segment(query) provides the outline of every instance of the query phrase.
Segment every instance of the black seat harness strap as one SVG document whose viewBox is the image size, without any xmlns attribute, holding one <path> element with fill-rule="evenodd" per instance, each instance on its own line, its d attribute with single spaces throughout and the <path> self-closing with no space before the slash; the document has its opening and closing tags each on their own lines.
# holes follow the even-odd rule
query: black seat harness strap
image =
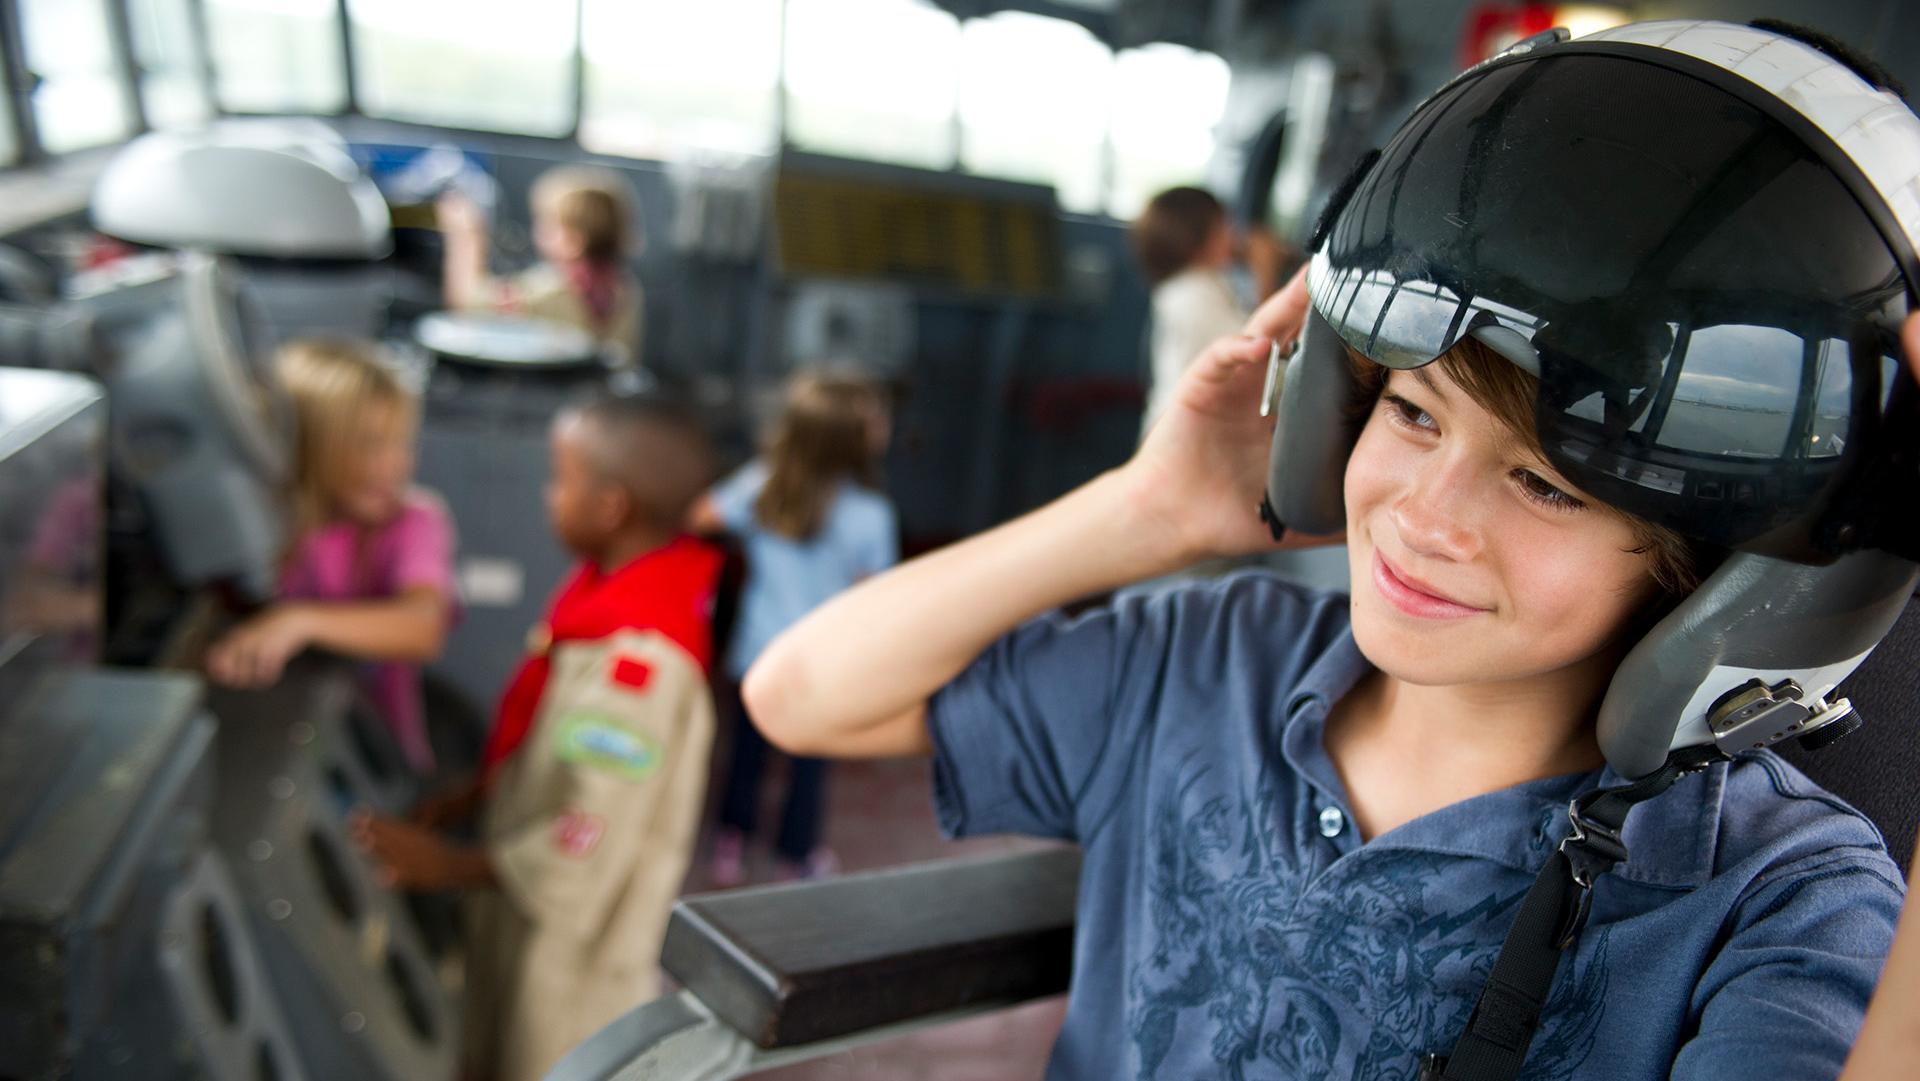
<svg viewBox="0 0 1920 1081">
<path fill-rule="evenodd" d="M 1563 953 L 1574 944 L 1588 919 L 1593 883 L 1629 856 L 1621 836 L 1627 814 L 1637 804 L 1662 794 L 1679 778 L 1727 757 L 1714 746 L 1708 745 L 1674 750 L 1660 770 L 1629 784 L 1595 790 L 1574 799 L 1568 808 L 1573 830 L 1550 857 L 1524 898 L 1464 1031 L 1449 1055 L 1430 1054 L 1422 1058 L 1420 1081 L 1508 1081 L 1519 1076 Z"/>
</svg>

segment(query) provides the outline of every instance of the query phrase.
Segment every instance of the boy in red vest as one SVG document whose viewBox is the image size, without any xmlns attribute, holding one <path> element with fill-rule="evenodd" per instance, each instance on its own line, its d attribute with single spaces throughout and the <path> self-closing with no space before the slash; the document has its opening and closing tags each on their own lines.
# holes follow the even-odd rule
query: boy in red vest
<svg viewBox="0 0 1920 1081">
<path fill-rule="evenodd" d="M 504 694 L 479 779 L 466 790 L 425 804 L 412 823 L 361 815 L 355 835 L 393 886 L 413 890 L 475 889 L 469 927 L 467 1038 L 469 1077 L 512 1081 L 536 1080 L 573 1046 L 656 992 L 656 965 L 667 919 L 695 841 L 714 727 L 706 672 L 711 660 L 711 607 L 723 560 L 719 550 L 679 532 L 689 506 L 711 479 L 711 451 L 696 421 L 658 400 L 605 398 L 562 413 L 554 424 L 547 503 L 553 529 L 582 564 L 556 596 L 547 620 L 530 634 L 528 656 Z M 434 831 L 478 811 L 481 843 L 466 845 Z"/>
</svg>

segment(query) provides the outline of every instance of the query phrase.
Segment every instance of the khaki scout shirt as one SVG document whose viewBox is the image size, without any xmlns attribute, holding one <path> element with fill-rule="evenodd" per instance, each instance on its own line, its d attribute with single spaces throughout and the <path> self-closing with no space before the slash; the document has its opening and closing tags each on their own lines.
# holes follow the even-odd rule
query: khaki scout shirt
<svg viewBox="0 0 1920 1081">
<path fill-rule="evenodd" d="M 712 700 L 702 667 L 684 648 L 656 630 L 626 630 L 598 640 L 557 642 L 550 651 L 551 670 L 527 739 L 495 775 L 481 833 L 501 888 L 475 898 L 470 929 L 468 1043 L 471 1066 L 500 1081 L 537 1081 L 572 1047 L 657 992 L 657 964 L 669 912 L 684 877 L 698 828 L 714 728 Z"/>
</svg>

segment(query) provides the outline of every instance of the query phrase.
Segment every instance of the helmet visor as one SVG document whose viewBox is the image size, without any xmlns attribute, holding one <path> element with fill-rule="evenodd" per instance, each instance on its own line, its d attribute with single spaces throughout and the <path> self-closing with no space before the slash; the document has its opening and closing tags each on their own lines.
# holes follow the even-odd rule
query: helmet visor
<svg viewBox="0 0 1920 1081">
<path fill-rule="evenodd" d="M 1807 559 L 1812 522 L 1876 430 L 1892 369 L 1893 331 L 1907 304 L 1899 265 L 1878 229 L 1844 184 L 1787 126 L 1703 79 L 1627 55 L 1564 51 L 1491 66 L 1436 95 L 1403 126 L 1344 206 L 1310 267 L 1309 288 L 1316 309 L 1351 348 L 1392 369 L 1424 366 L 1471 333 L 1539 378 L 1535 425 L 1550 462 L 1574 484 L 1601 500 L 1702 541 Z"/>
</svg>

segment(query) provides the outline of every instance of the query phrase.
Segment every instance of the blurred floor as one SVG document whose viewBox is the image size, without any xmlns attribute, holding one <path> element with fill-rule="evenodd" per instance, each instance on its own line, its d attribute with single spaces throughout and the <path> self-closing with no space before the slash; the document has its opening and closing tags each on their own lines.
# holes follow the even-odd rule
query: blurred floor
<svg viewBox="0 0 1920 1081">
<path fill-rule="evenodd" d="M 1065 1009 L 1063 997 L 960 1022 L 816 1061 L 754 1075 L 768 1081 L 1034 1081 L 1042 1076 L 1047 1056 Z M 1017 838 L 988 838 L 949 843 L 940 837 L 931 806 L 930 764 L 926 760 L 834 763 L 829 771 L 825 842 L 839 856 L 843 873 L 925 860 L 1033 848 L 1039 843 Z M 776 757 L 763 784 L 759 835 L 750 843 L 747 863 L 750 883 L 776 881 L 780 872 L 768 850 L 785 790 L 784 762 Z M 689 893 L 709 890 L 707 862 L 711 837 L 703 837 L 686 888 Z M 729 748 L 717 747 L 709 803 L 716 803 Z"/>
</svg>

